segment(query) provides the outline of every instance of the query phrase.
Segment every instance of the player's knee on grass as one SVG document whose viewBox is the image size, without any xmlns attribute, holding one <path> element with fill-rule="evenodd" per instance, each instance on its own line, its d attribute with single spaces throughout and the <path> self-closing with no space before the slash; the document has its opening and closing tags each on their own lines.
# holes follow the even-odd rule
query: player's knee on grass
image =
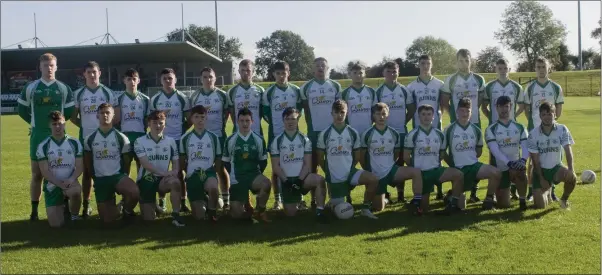
<svg viewBox="0 0 602 275">
<path fill-rule="evenodd" d="M 47 207 L 47 216 L 50 227 L 55 228 L 59 228 L 63 226 L 64 222 L 64 206 L 62 205 L 59 205 L 55 206 Z"/>
<path fill-rule="evenodd" d="M 142 213 L 143 219 L 143 220 L 148 221 L 154 220 L 156 217 L 155 209 L 156 205 L 155 203 L 144 203 L 143 205 L 142 203 L 140 208 Z"/>
<path fill-rule="evenodd" d="M 284 209 L 283 209 L 286 216 L 291 217 L 295 216 L 297 212 L 298 211 L 296 202 L 295 204 L 284 204 Z"/>
<path fill-rule="evenodd" d="M 232 218 L 237 219 L 243 218 L 244 216 L 245 211 L 243 207 L 243 203 L 241 202 L 235 201 L 231 201 L 230 210 L 231 211 L 229 211 Z"/>
<path fill-rule="evenodd" d="M 536 188 L 538 189 L 533 189 L 533 199 L 534 205 L 536 209 L 544 209 L 547 205 L 547 193 L 540 188 Z"/>
<path fill-rule="evenodd" d="M 466 198 L 465 194 L 464 194 L 460 195 L 460 196 L 458 200 L 458 208 L 463 209 L 467 208 L 466 207 Z"/>
<path fill-rule="evenodd" d="M 372 203 L 372 207 L 375 212 L 381 211 L 384 210 L 385 206 L 385 201 L 384 203 L 385 197 L 384 193 L 380 195 L 376 195 L 375 198 Z"/>
<path fill-rule="evenodd" d="M 500 208 L 509 208 L 511 204 L 510 201 L 510 190 L 509 188 L 506 188 L 502 189 L 498 189 L 496 193 L 497 205 Z"/>
<path fill-rule="evenodd" d="M 115 199 L 114 199 L 100 203 L 97 203 L 98 211 L 99 215 L 101 219 L 104 223 L 110 223 L 116 221 L 119 214 L 118 211 L 117 207 L 115 204 Z"/>
<path fill-rule="evenodd" d="M 375 175 L 372 173 L 368 171 L 363 171 L 360 176 L 358 181 L 358 185 L 365 185 L 367 189 L 376 190 L 377 186 L 378 186 L 379 178 Z"/>
<path fill-rule="evenodd" d="M 200 220 L 204 219 L 206 210 L 206 205 L 205 201 L 201 200 L 197 200 L 190 203 L 192 208 L 192 215 L 195 220 Z"/>
<path fill-rule="evenodd" d="M 117 185 L 117 189 L 118 193 L 128 198 L 133 201 L 137 201 L 139 200 L 140 192 L 138 187 L 131 178 L 127 177 L 123 177 Z"/>
</svg>

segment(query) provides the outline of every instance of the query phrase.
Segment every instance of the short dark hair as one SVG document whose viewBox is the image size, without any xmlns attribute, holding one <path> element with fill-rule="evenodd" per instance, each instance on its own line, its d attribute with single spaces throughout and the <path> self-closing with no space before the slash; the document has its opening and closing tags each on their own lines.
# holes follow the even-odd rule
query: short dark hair
<svg viewBox="0 0 602 275">
<path fill-rule="evenodd" d="M 344 100 L 340 99 L 337 99 L 332 105 L 332 110 L 333 112 L 337 112 L 348 109 L 347 108 L 347 104 Z"/>
<path fill-rule="evenodd" d="M 248 59 L 244 59 L 239 63 L 239 67 L 242 66 L 254 66 L 254 62 L 252 60 Z"/>
<path fill-rule="evenodd" d="M 469 50 L 467 49 L 462 49 L 458 50 L 458 51 L 456 55 L 456 59 L 459 59 L 457 58 L 461 57 L 469 58 L 470 61 L 471 54 Z"/>
<path fill-rule="evenodd" d="M 164 120 L 166 119 L 166 115 L 164 111 L 160 110 L 154 110 L 147 116 L 148 121 L 157 120 Z"/>
<path fill-rule="evenodd" d="M 253 116 L 251 115 L 253 114 L 251 110 L 249 108 L 245 107 L 241 109 L 240 109 L 237 115 L 237 119 L 241 117 L 242 116 L 247 116 L 247 115 L 251 117 L 251 120 Z"/>
<path fill-rule="evenodd" d="M 171 68 L 165 68 L 163 69 L 162 69 L 160 74 L 161 76 L 167 74 L 174 74 L 175 77 L 175 71 Z"/>
<path fill-rule="evenodd" d="M 510 97 L 508 96 L 502 95 L 504 96 L 500 96 L 496 101 L 496 106 L 503 106 L 512 102 Z"/>
<path fill-rule="evenodd" d="M 504 65 L 508 66 L 509 62 L 505 58 L 501 58 L 497 60 L 495 64 L 498 65 Z"/>
<path fill-rule="evenodd" d="M 282 117 L 283 119 L 293 114 L 299 114 L 299 110 L 294 107 L 288 107 L 284 109 L 282 113 Z"/>
<path fill-rule="evenodd" d="M 386 110 L 388 114 L 389 112 L 389 108 L 387 104 L 383 102 L 379 102 L 375 104 L 371 107 L 371 115 L 373 115 L 377 112 L 379 112 L 383 110 Z"/>
<path fill-rule="evenodd" d="M 191 115 L 198 114 L 207 114 L 207 109 L 202 105 L 197 105 L 193 107 L 190 112 L 191 112 Z"/>
<path fill-rule="evenodd" d="M 139 77 L 139 75 L 138 71 L 133 68 L 130 68 L 126 70 L 123 77 L 125 78 L 128 77 Z"/>
<path fill-rule="evenodd" d="M 322 57 L 318 57 L 314 59 L 314 63 L 321 61 L 326 62 L 324 63 L 328 63 L 329 62 L 325 59 L 327 58 Z"/>
<path fill-rule="evenodd" d="M 425 105 L 421 105 L 417 110 L 419 114 L 420 113 L 423 111 L 430 111 L 434 113 L 434 107 L 428 104 L 423 104 Z"/>
<path fill-rule="evenodd" d="M 350 66 L 349 71 L 358 71 L 365 70 L 366 68 L 366 66 L 362 64 L 362 63 L 358 61 L 358 62 L 353 63 L 351 67 Z"/>
<path fill-rule="evenodd" d="M 542 111 L 548 111 L 546 112 L 551 113 L 555 112 L 555 105 L 552 104 L 548 102 L 543 102 L 539 107 L 539 112 L 540 114 L 544 112 Z"/>
<path fill-rule="evenodd" d="M 425 54 L 424 54 L 420 56 L 418 60 L 418 62 L 422 61 L 423 60 L 432 60 L 432 59 L 429 55 Z"/>
<path fill-rule="evenodd" d="M 90 69 L 97 68 L 99 71 L 100 69 L 100 68 L 99 64 L 95 61 L 89 61 L 84 65 L 83 69 L 84 71 L 90 68 Z"/>
<path fill-rule="evenodd" d="M 272 67 L 272 71 L 276 71 L 280 70 L 285 71 L 290 71 L 290 67 L 288 63 L 284 61 L 277 61 Z"/>
<path fill-rule="evenodd" d="M 468 97 L 464 97 L 460 99 L 458 105 L 458 109 L 461 108 L 466 108 L 470 109 L 472 105 L 471 99 Z"/>
<path fill-rule="evenodd" d="M 383 66 L 383 70 L 386 69 L 399 69 L 399 64 L 396 64 L 398 63 L 391 61 L 386 62 Z"/>
<path fill-rule="evenodd" d="M 213 73 L 215 76 L 215 71 L 210 67 L 205 67 L 201 70 L 201 74 L 205 72 Z"/>
<path fill-rule="evenodd" d="M 101 104 L 100 104 L 97 110 L 97 112 L 98 112 L 104 109 L 109 108 L 114 109 L 114 107 L 109 103 L 105 102 Z"/>
<path fill-rule="evenodd" d="M 48 116 L 49 120 L 52 122 L 58 121 L 62 119 L 64 120 L 65 118 L 63 114 L 59 111 L 51 111 Z"/>
</svg>

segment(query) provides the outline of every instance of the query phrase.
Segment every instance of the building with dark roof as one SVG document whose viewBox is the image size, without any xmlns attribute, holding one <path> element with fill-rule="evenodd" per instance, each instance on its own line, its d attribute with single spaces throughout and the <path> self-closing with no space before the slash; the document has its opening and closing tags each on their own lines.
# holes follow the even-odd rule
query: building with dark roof
<svg viewBox="0 0 602 275">
<path fill-rule="evenodd" d="M 233 83 L 234 77 L 232 62 L 224 61 L 206 50 L 188 41 L 175 41 L 171 42 L 137 43 L 106 44 L 77 46 L 12 49 L 4 49 L 0 51 L 2 83 L 1 91 L 2 101 L 2 112 L 9 111 L 16 105 L 16 95 L 26 83 L 40 77 L 38 58 L 45 53 L 51 53 L 58 58 L 56 78 L 68 85 L 74 90 L 84 84 L 83 67 L 87 62 L 92 60 L 98 62 L 101 67 L 101 83 L 116 91 L 123 91 L 125 87 L 121 80 L 124 73 L 128 68 L 134 68 L 139 71 L 141 80 L 139 87 L 141 91 L 151 95 L 160 89 L 160 70 L 167 67 L 173 68 L 176 72 L 178 90 L 197 90 L 201 85 L 200 71 L 204 67 L 212 67 L 216 73 L 216 85 L 228 85 Z"/>
</svg>

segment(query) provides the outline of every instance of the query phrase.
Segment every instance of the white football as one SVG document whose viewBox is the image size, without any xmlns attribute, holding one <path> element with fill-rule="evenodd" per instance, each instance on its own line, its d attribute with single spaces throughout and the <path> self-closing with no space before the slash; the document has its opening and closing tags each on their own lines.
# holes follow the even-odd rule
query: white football
<svg viewBox="0 0 602 275">
<path fill-rule="evenodd" d="M 222 209 L 224 205 L 224 202 L 222 198 L 218 198 L 217 204 L 218 208 L 218 209 Z"/>
<path fill-rule="evenodd" d="M 334 212 L 338 219 L 349 219 L 353 217 L 354 213 L 354 209 L 352 205 L 346 202 L 344 202 L 339 204 L 334 207 Z"/>
<path fill-rule="evenodd" d="M 581 177 L 581 181 L 586 184 L 590 184 L 595 182 L 596 178 L 596 174 L 592 171 L 590 170 L 586 170 L 582 172 Z"/>
</svg>

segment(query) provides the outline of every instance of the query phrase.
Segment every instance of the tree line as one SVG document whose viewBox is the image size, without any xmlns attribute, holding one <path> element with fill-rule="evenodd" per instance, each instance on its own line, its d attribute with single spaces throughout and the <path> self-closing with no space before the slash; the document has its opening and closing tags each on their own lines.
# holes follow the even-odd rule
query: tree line
<svg viewBox="0 0 602 275">
<path fill-rule="evenodd" d="M 579 69 L 578 56 L 570 53 L 566 44 L 567 29 L 561 21 L 554 18 L 550 8 L 539 2 L 524 0 L 520 0 L 511 3 L 503 12 L 500 27 L 494 34 L 494 38 L 519 60 L 517 71 L 534 71 L 534 62 L 537 57 L 543 56 L 549 59 L 554 70 L 563 71 Z M 268 81 L 274 81 L 270 67 L 279 60 L 289 63 L 291 70 L 291 80 L 304 80 L 312 77 L 311 65 L 315 57 L 314 48 L 306 43 L 300 35 L 288 30 L 277 30 L 256 42 L 257 54 L 255 60 L 256 74 Z M 433 74 L 449 74 L 455 71 L 455 56 L 457 49 L 444 39 L 431 36 L 423 36 L 415 39 L 405 51 L 405 57 L 384 57 L 380 62 L 367 66 L 366 74 L 367 78 L 381 77 L 383 65 L 388 61 L 393 61 L 400 65 L 400 76 L 412 76 L 418 74 L 417 62 L 420 55 L 427 54 L 433 58 Z M 190 24 L 186 29 L 190 36 L 184 36 L 187 40 L 197 44 L 208 51 L 215 53 L 217 49 L 215 38 L 217 33 L 213 27 Z M 494 72 L 494 64 L 497 59 L 505 57 L 498 46 L 489 46 L 473 55 L 473 71 L 481 73 Z M 243 58 L 241 41 L 235 37 L 226 37 L 220 33 L 219 38 L 219 57 L 226 61 L 233 61 Z M 601 55 L 597 49 L 590 48 L 582 51 L 583 69 L 601 69 Z M 346 66 L 331 68 L 330 77 L 334 79 L 348 79 L 347 72 L 351 65 L 362 60 L 350 60 Z M 176 29 L 167 35 L 167 41 L 180 41 L 182 29 Z M 599 27 L 591 31 L 590 36 L 595 39 L 602 39 L 601 28 Z M 602 20 L 597 23 L 602 27 Z"/>
</svg>

